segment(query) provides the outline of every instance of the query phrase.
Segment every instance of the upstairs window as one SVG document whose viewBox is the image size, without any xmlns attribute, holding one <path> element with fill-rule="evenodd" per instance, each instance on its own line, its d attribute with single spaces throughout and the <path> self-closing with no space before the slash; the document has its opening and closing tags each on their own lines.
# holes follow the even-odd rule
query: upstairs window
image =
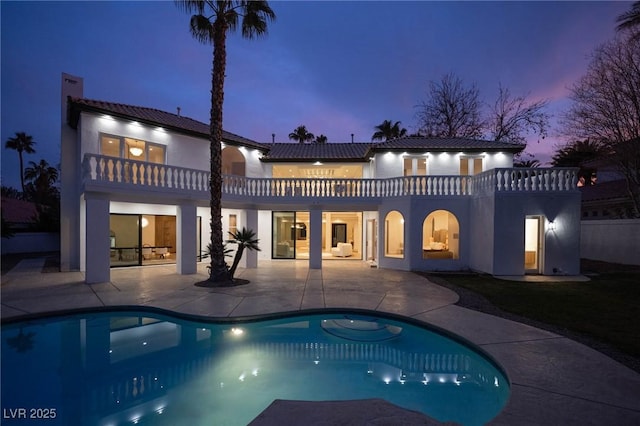
<svg viewBox="0 0 640 426">
<path fill-rule="evenodd" d="M 462 156 L 460 159 L 460 176 L 470 176 L 478 174 L 483 171 L 483 157 L 474 157 Z"/>
<path fill-rule="evenodd" d="M 159 164 L 165 164 L 165 158 L 166 148 L 165 146 L 137 139 L 108 135 L 101 135 L 100 140 L 100 152 L 102 155 L 122 158 Z"/>
<path fill-rule="evenodd" d="M 427 173 L 427 158 L 423 157 L 404 157 L 403 161 L 404 167 L 404 176 L 425 176 Z"/>
</svg>

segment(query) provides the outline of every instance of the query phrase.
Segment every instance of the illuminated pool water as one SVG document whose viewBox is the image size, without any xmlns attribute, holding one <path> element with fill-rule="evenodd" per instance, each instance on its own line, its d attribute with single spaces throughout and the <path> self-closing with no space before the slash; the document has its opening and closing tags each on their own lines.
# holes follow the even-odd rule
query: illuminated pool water
<svg viewBox="0 0 640 426">
<path fill-rule="evenodd" d="M 456 339 L 416 322 L 362 311 L 335 311 L 256 320 L 225 322 L 196 321 L 151 310 L 86 313 L 5 324 L 2 328 L 2 400 L 3 424 L 92 425 L 246 425 L 276 399 L 309 400 L 337 400 L 381 398 L 405 408 L 420 411 L 441 421 L 453 421 L 465 425 L 483 425 L 499 412 L 508 398 L 509 384 L 501 370 L 478 351 Z"/>
</svg>

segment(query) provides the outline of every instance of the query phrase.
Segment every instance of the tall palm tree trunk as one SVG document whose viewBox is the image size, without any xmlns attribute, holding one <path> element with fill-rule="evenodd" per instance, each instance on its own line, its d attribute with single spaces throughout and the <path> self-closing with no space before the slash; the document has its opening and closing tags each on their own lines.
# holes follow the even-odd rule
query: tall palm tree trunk
<svg viewBox="0 0 640 426">
<path fill-rule="evenodd" d="M 238 265 L 242 257 L 245 247 L 243 244 L 239 244 L 230 270 L 230 274 L 231 278 L 233 278 Z"/>
<path fill-rule="evenodd" d="M 24 171 L 23 158 L 22 151 L 18 151 L 19 157 L 20 175 L 21 183 L 21 187 L 23 195 L 24 197 L 25 192 L 24 175 Z"/>
<path fill-rule="evenodd" d="M 228 24 L 222 19 L 217 19 L 214 25 L 214 45 L 212 80 L 210 122 L 210 192 L 211 236 L 211 259 L 210 280 L 217 282 L 230 280 L 230 275 L 224 257 L 223 239 L 221 213 L 222 177 L 220 173 L 221 167 L 221 147 L 223 118 L 224 84 L 226 61 L 226 34 Z"/>
</svg>

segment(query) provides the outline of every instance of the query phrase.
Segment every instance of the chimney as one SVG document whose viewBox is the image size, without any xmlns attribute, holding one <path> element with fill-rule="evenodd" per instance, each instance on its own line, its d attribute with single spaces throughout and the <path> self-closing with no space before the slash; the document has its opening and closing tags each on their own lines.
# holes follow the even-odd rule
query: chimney
<svg viewBox="0 0 640 426">
<path fill-rule="evenodd" d="M 181 114 L 181 108 L 179 107 L 177 107 L 177 114 L 180 118 Z"/>
<path fill-rule="evenodd" d="M 351 143 L 354 143 L 354 135 L 355 134 L 351 133 Z"/>
<path fill-rule="evenodd" d="M 276 143 L 275 142 L 275 133 L 272 133 L 272 144 Z"/>
</svg>

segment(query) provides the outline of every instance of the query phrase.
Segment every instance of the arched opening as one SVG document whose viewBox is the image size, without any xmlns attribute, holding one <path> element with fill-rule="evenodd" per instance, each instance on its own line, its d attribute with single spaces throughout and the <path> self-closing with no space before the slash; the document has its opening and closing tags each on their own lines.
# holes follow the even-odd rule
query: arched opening
<svg viewBox="0 0 640 426">
<path fill-rule="evenodd" d="M 399 212 L 394 210 L 388 213 L 385 218 L 385 247 L 384 251 L 386 257 L 404 258 L 404 220 L 403 215 Z"/>
<path fill-rule="evenodd" d="M 245 158 L 239 149 L 235 147 L 231 146 L 226 146 L 222 151 L 222 174 L 241 176 L 245 176 L 246 168 Z"/>
<path fill-rule="evenodd" d="M 429 214 L 425 219 L 423 224 L 422 250 L 424 259 L 459 259 L 460 246 L 459 233 L 460 229 L 458 220 L 452 213 L 446 210 L 436 210 Z"/>
</svg>

